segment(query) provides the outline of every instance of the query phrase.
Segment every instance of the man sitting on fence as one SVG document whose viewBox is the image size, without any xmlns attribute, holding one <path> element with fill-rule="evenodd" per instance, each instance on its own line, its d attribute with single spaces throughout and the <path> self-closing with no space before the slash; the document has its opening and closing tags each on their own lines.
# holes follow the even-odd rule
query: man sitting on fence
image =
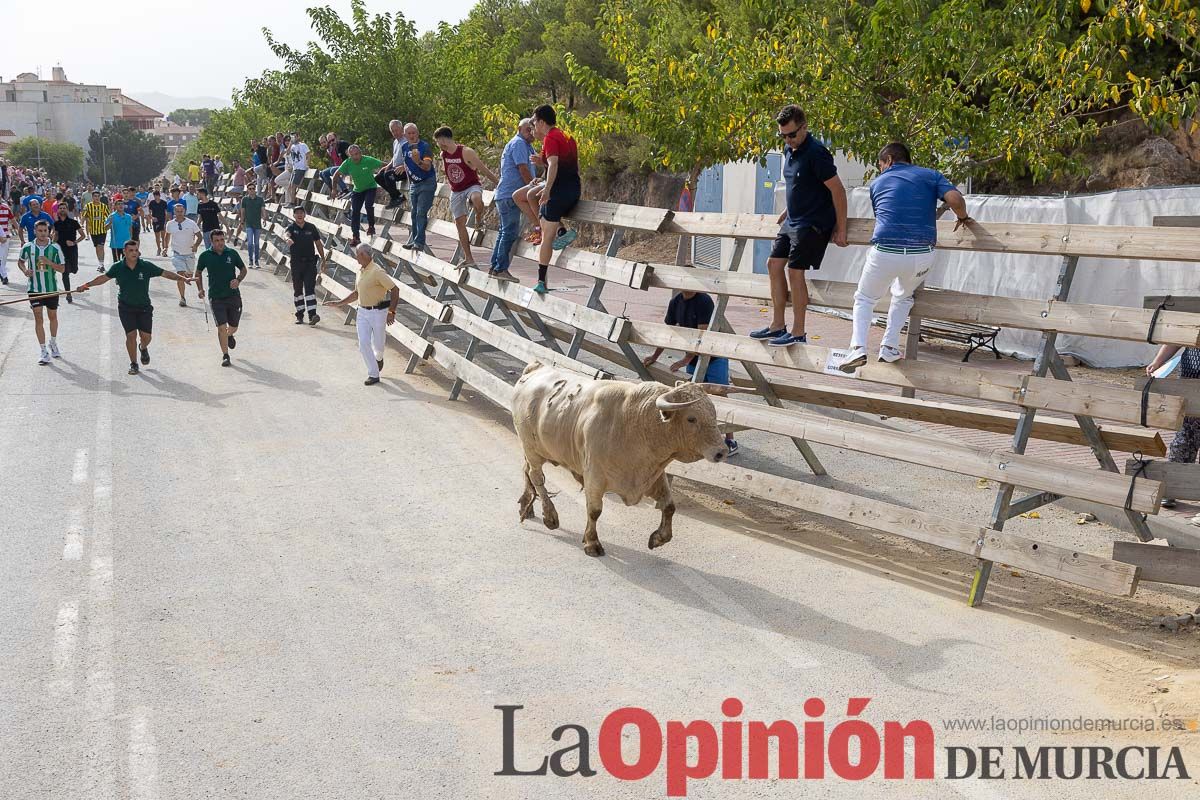
<svg viewBox="0 0 1200 800">
<path fill-rule="evenodd" d="M 970 221 L 963 195 L 938 171 L 912 165 L 908 147 L 895 141 L 884 147 L 878 157 L 879 176 L 870 183 L 870 195 L 876 221 L 871 244 L 854 297 L 851 351 L 839 366 L 840 371 L 850 373 L 867 363 L 868 332 L 875 305 L 890 285 L 892 295 L 879 360 L 890 363 L 900 360 L 899 339 L 914 302 L 914 291 L 923 283 L 933 264 L 936 239 L 936 211 L 939 201 L 944 201 L 957 216 L 956 230 Z"/>
<path fill-rule="evenodd" d="M 666 325 L 702 331 L 708 330 L 715 308 L 714 300 L 706 293 L 682 291 L 670 300 L 664 321 Z M 728 358 L 713 357 L 709 361 L 703 382 L 722 385 L 731 384 Z M 684 367 L 688 375 L 694 375 L 701 356 L 685 352 L 682 357 L 669 367 L 673 373 Z M 725 433 L 725 439 L 730 457 L 738 452 L 739 446 L 731 433 Z M 648 367 L 655 363 L 664 351 L 660 346 L 650 355 L 643 359 L 643 365 Z"/>
</svg>

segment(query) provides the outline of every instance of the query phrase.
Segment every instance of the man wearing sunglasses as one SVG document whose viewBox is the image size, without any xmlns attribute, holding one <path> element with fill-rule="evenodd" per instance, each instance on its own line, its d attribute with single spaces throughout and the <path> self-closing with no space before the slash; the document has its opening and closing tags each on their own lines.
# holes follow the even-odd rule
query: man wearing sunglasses
<svg viewBox="0 0 1200 800">
<path fill-rule="evenodd" d="M 912 165 L 910 151 L 903 143 L 892 142 L 880 151 L 877 164 L 881 173 L 869 185 L 875 221 L 871 244 L 854 297 L 852 350 L 838 367 L 842 372 L 851 373 L 867 363 L 868 333 L 875 304 L 889 290 L 891 297 L 884 336 L 878 358 L 882 362 L 893 363 L 903 358 L 899 346 L 900 335 L 914 303 L 914 292 L 924 281 L 932 267 L 937 234 L 936 223 L 939 201 L 943 201 L 956 215 L 955 231 L 972 222 L 963 196 L 948 179 L 938 171 Z"/>
<path fill-rule="evenodd" d="M 781 228 L 772 248 L 768 262 L 773 312 L 771 325 L 749 333 L 752 338 L 767 341 L 769 345 L 783 347 L 806 342 L 805 318 L 809 297 L 804 272 L 819 268 L 830 240 L 840 247 L 846 247 L 847 196 L 830 151 L 809 134 L 805 112 L 798 105 L 787 105 L 777 114 L 778 136 L 783 143 L 783 174 L 786 190 L 786 210 L 778 217 Z M 785 310 L 790 286 L 793 308 L 793 323 L 790 329 L 785 325 Z"/>
</svg>

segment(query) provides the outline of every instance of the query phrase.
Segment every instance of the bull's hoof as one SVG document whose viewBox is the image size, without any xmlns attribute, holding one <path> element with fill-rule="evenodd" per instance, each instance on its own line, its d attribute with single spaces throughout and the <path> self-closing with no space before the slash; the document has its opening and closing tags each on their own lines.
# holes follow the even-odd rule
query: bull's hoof
<svg viewBox="0 0 1200 800">
<path fill-rule="evenodd" d="M 553 531 L 559 527 L 559 518 L 557 512 L 554 510 L 550 510 L 543 513 L 543 523 L 546 528 Z"/>
<path fill-rule="evenodd" d="M 650 535 L 648 542 L 648 549 L 654 549 L 666 544 L 673 538 L 672 534 L 668 533 L 664 535 L 661 531 L 657 530 Z"/>
<path fill-rule="evenodd" d="M 519 519 L 522 523 L 532 516 L 532 503 L 528 504 L 522 504 L 519 508 Z"/>
<path fill-rule="evenodd" d="M 586 544 L 584 550 L 586 554 L 593 557 L 597 557 L 605 555 L 604 549 L 600 542 L 596 540 L 596 542 Z"/>
</svg>

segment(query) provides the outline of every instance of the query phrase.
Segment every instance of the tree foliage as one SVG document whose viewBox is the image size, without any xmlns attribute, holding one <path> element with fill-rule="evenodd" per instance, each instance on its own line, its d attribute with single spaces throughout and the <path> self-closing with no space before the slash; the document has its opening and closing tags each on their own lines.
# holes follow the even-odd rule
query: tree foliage
<svg viewBox="0 0 1200 800">
<path fill-rule="evenodd" d="M 84 155 L 82 148 L 70 143 L 60 143 L 29 136 L 13 142 L 6 152 L 6 157 L 14 164 L 32 167 L 38 166 L 40 153 L 40 164 L 46 171 L 50 179 L 54 181 L 74 180 L 82 176 Z"/>
<path fill-rule="evenodd" d="M 144 131 L 133 128 L 128 121 L 118 119 L 104 124 L 100 131 L 92 131 L 89 135 L 88 176 L 91 181 L 101 182 L 107 174 L 108 182 L 123 185 L 138 185 L 146 183 L 161 173 L 168 160 L 158 138 Z"/>
<path fill-rule="evenodd" d="M 185 109 L 181 108 L 173 111 L 165 117 L 169 121 L 179 125 L 201 127 L 208 125 L 214 110 L 209 108 Z"/>
<path fill-rule="evenodd" d="M 370 15 L 362 0 L 353 0 L 347 20 L 328 7 L 307 9 L 316 39 L 302 46 L 264 35 L 283 66 L 248 81 L 231 108 L 215 112 L 201 139 L 204 148 L 228 159 L 246 153 L 249 138 L 278 130 L 296 130 L 311 144 L 319 134 L 332 129 L 378 156 L 390 153 L 389 118 L 415 122 L 425 130 L 448 123 L 464 141 L 486 150 L 510 137 L 516 120 L 544 101 L 557 105 L 566 127 L 580 138 L 582 160 L 606 169 L 621 164 L 692 172 L 725 161 L 753 158 L 778 147 L 772 116 L 783 103 L 798 102 L 809 112 L 815 132 L 868 163 L 889 140 L 905 140 L 921 163 L 935 164 L 958 178 L 986 174 L 1039 179 L 1080 170 L 1079 149 L 1105 126 L 1141 119 L 1156 130 L 1191 125 L 1200 98 L 1197 5 L 1195 0 L 603 0 L 480 0 L 463 21 L 421 35 L 402 13 Z"/>
</svg>

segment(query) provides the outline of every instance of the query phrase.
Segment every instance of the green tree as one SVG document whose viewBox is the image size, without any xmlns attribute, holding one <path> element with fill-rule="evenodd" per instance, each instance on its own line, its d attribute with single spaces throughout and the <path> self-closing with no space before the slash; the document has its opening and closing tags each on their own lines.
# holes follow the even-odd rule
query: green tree
<svg viewBox="0 0 1200 800">
<path fill-rule="evenodd" d="M 167 120 L 179 125 L 202 127 L 208 125 L 214 110 L 206 107 L 196 109 L 177 109 L 166 116 Z"/>
<path fill-rule="evenodd" d="M 93 131 L 89 134 L 88 177 L 93 181 L 99 182 L 104 180 L 123 185 L 139 185 L 147 182 L 161 173 L 167 162 L 167 156 L 157 137 L 134 128 L 126 120 L 116 120 L 104 124 L 100 131 Z"/>
<path fill-rule="evenodd" d="M 74 144 L 53 142 L 31 136 L 12 142 L 6 153 L 7 158 L 14 164 L 33 167 L 39 165 L 45 169 L 51 180 L 62 181 L 78 179 L 83 173 L 84 151 Z"/>
<path fill-rule="evenodd" d="M 185 180 L 188 173 L 188 164 L 194 160 L 199 164 L 203 152 L 201 148 L 201 141 L 197 139 L 190 142 L 180 148 L 165 170 L 169 178 L 178 175 Z"/>
<path fill-rule="evenodd" d="M 251 139 L 260 139 L 286 128 L 285 118 L 268 110 L 260 104 L 241 101 L 240 95 L 235 92 L 234 102 L 231 107 L 215 111 L 208 126 L 201 132 L 199 138 L 187 146 L 188 159 L 199 159 L 203 153 L 218 154 L 227 165 L 235 158 L 244 162 L 249 156 Z M 186 168 L 187 158 L 182 165 Z M 180 174 L 186 174 L 185 168 Z"/>
</svg>

